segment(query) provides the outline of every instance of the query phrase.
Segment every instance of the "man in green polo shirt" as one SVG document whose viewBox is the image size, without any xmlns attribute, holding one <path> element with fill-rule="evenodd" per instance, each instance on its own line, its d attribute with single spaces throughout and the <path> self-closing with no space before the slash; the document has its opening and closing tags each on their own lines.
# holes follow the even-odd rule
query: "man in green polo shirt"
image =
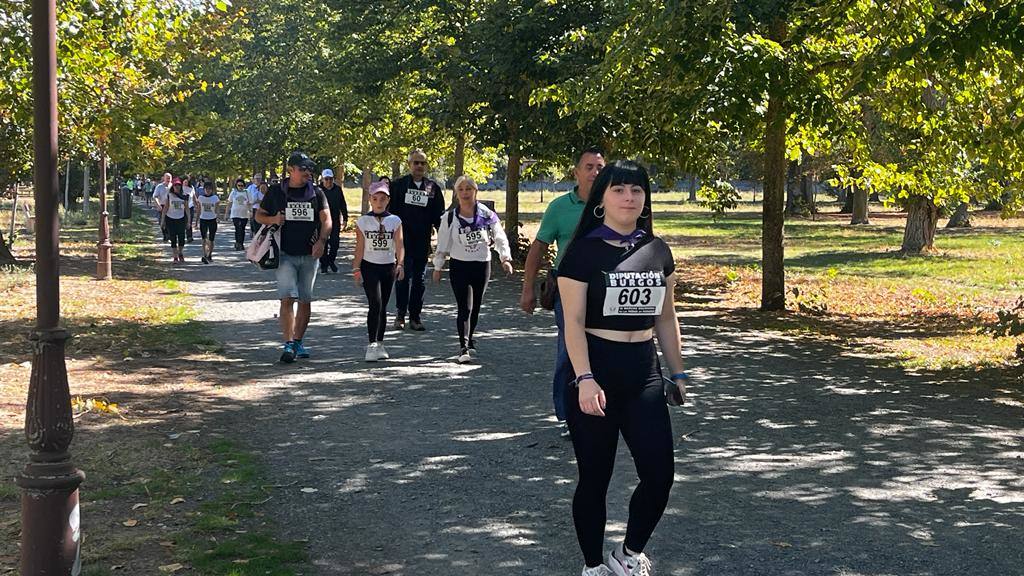
<svg viewBox="0 0 1024 576">
<path fill-rule="evenodd" d="M 555 272 L 571 240 L 581 217 L 595 178 L 605 165 L 603 154 L 599 148 L 593 147 L 584 150 L 577 156 L 574 171 L 577 184 L 573 191 L 557 198 L 549 204 L 544 213 L 536 238 L 532 243 L 527 257 L 520 306 L 526 312 L 532 314 L 536 305 L 535 284 L 542 256 L 553 242 L 557 246 L 557 254 L 551 274 Z M 557 353 L 553 386 L 553 400 L 557 419 L 564 423 L 566 415 L 564 395 L 567 382 L 573 378 L 572 369 L 567 355 L 564 337 L 564 321 L 560 298 L 555 298 L 555 317 L 558 330 Z M 562 436 L 568 436 L 565 429 Z"/>
</svg>

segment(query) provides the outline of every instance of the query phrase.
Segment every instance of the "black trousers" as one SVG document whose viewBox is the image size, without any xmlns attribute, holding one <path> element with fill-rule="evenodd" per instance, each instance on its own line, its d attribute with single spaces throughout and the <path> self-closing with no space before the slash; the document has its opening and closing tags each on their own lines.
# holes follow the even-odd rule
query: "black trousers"
<svg viewBox="0 0 1024 576">
<path fill-rule="evenodd" d="M 236 217 L 232 219 L 234 225 L 235 233 L 234 235 L 236 244 L 240 244 L 244 243 L 245 234 L 246 226 L 248 222 L 248 218 L 238 218 Z"/>
<path fill-rule="evenodd" d="M 390 298 L 395 279 L 395 264 L 375 264 L 363 260 L 360 264 L 363 288 L 367 298 L 368 304 L 367 323 L 369 342 L 379 342 L 383 341 L 387 318 L 387 304 Z"/>
<path fill-rule="evenodd" d="M 216 219 L 200 219 L 199 224 L 201 234 L 203 241 L 208 240 L 213 242 L 217 231 L 218 223 Z"/>
<path fill-rule="evenodd" d="M 396 282 L 396 307 L 398 316 L 403 317 L 407 314 L 411 320 L 419 321 L 423 305 L 423 299 L 425 292 L 424 274 L 427 262 L 427 255 L 419 256 L 406 255 L 404 261 L 404 274 L 403 279 Z"/>
<path fill-rule="evenodd" d="M 326 268 L 333 264 L 335 264 L 338 252 L 340 240 L 340 226 L 335 226 L 332 231 L 326 243 L 324 253 L 320 259 L 320 264 L 321 268 Z"/>
<path fill-rule="evenodd" d="M 185 243 L 187 220 L 187 216 L 175 219 L 165 217 L 165 221 L 172 248 L 183 248 Z"/>
<path fill-rule="evenodd" d="M 569 385 L 566 392 L 567 419 L 577 460 L 579 478 L 572 505 L 573 517 L 579 543 L 587 566 L 593 567 L 601 564 L 606 520 L 606 496 L 614 465 L 620 432 L 629 448 L 640 480 L 630 500 L 625 545 L 636 553 L 643 551 L 666 507 L 674 476 L 674 450 L 670 419 L 665 401 L 659 364 L 653 340 L 639 343 L 622 343 L 605 340 L 588 334 L 587 339 L 591 370 L 606 395 L 605 417 L 584 414 L 580 409 L 577 388 Z"/>
<path fill-rule="evenodd" d="M 188 243 L 193 241 L 194 214 L 194 209 L 188 208 L 186 211 L 186 216 L 187 220 L 186 225 L 186 234 Z"/>
<path fill-rule="evenodd" d="M 481 262 L 475 261 L 463 261 L 452 258 L 449 262 L 449 274 L 451 285 L 457 302 L 457 316 L 456 323 L 461 347 L 467 347 L 467 336 L 469 344 L 473 344 L 473 337 L 478 322 L 483 296 L 490 278 L 490 261 Z"/>
<path fill-rule="evenodd" d="M 256 235 L 260 228 L 260 224 L 256 219 L 257 209 L 253 209 L 250 219 L 251 238 L 255 238 L 255 234 Z"/>
</svg>

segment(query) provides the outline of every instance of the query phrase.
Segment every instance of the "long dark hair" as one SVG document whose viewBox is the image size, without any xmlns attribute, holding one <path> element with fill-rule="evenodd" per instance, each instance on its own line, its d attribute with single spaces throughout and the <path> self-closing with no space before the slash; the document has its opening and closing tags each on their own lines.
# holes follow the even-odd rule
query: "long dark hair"
<svg viewBox="0 0 1024 576">
<path fill-rule="evenodd" d="M 644 208 L 641 213 L 646 212 L 649 216 L 638 220 L 637 226 L 646 232 L 648 237 L 653 236 L 652 220 L 653 220 L 651 191 L 649 175 L 645 168 L 636 162 L 627 160 L 619 160 L 604 167 L 594 181 L 589 198 L 584 208 L 582 216 L 574 234 L 569 249 L 570 253 L 577 244 L 576 240 L 585 237 L 604 223 L 604 216 L 599 217 L 595 215 L 595 209 L 601 204 L 605 191 L 612 186 L 621 185 L 638 185 L 643 188 L 645 195 Z"/>
</svg>

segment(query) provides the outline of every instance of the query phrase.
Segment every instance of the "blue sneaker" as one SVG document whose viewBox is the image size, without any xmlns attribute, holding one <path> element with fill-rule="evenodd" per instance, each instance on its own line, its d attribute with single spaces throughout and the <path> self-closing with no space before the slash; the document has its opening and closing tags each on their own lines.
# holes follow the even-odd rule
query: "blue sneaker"
<svg viewBox="0 0 1024 576">
<path fill-rule="evenodd" d="M 294 343 L 294 348 L 297 358 L 304 359 L 309 358 L 310 354 L 308 350 L 304 347 L 301 340 L 295 340 Z"/>
<path fill-rule="evenodd" d="M 280 358 L 280 362 L 285 363 L 291 363 L 295 361 L 296 355 L 296 351 L 295 346 L 293 342 L 286 342 L 283 347 L 283 351 Z"/>
</svg>

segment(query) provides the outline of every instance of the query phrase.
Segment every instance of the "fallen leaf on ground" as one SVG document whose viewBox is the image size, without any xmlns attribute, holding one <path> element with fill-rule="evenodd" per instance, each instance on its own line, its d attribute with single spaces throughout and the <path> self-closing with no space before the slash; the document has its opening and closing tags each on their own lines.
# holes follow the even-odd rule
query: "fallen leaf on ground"
<svg viewBox="0 0 1024 576">
<path fill-rule="evenodd" d="M 306 493 L 314 493 L 318 492 L 318 489 L 309 487 L 301 488 L 301 492 Z"/>
<path fill-rule="evenodd" d="M 132 506 L 132 510 L 136 510 L 141 508 L 148 507 L 148 503 L 137 503 Z"/>
<path fill-rule="evenodd" d="M 183 503 L 187 500 L 181 497 L 177 497 L 173 499 L 170 502 L 171 505 Z"/>
<path fill-rule="evenodd" d="M 138 524 L 138 520 L 134 519 L 125 520 L 122 524 L 127 527 L 133 527 L 137 525 Z"/>
<path fill-rule="evenodd" d="M 160 566 L 157 568 L 162 572 L 168 573 L 172 573 L 180 570 L 184 568 L 183 564 L 177 563 L 172 564 Z"/>
</svg>

